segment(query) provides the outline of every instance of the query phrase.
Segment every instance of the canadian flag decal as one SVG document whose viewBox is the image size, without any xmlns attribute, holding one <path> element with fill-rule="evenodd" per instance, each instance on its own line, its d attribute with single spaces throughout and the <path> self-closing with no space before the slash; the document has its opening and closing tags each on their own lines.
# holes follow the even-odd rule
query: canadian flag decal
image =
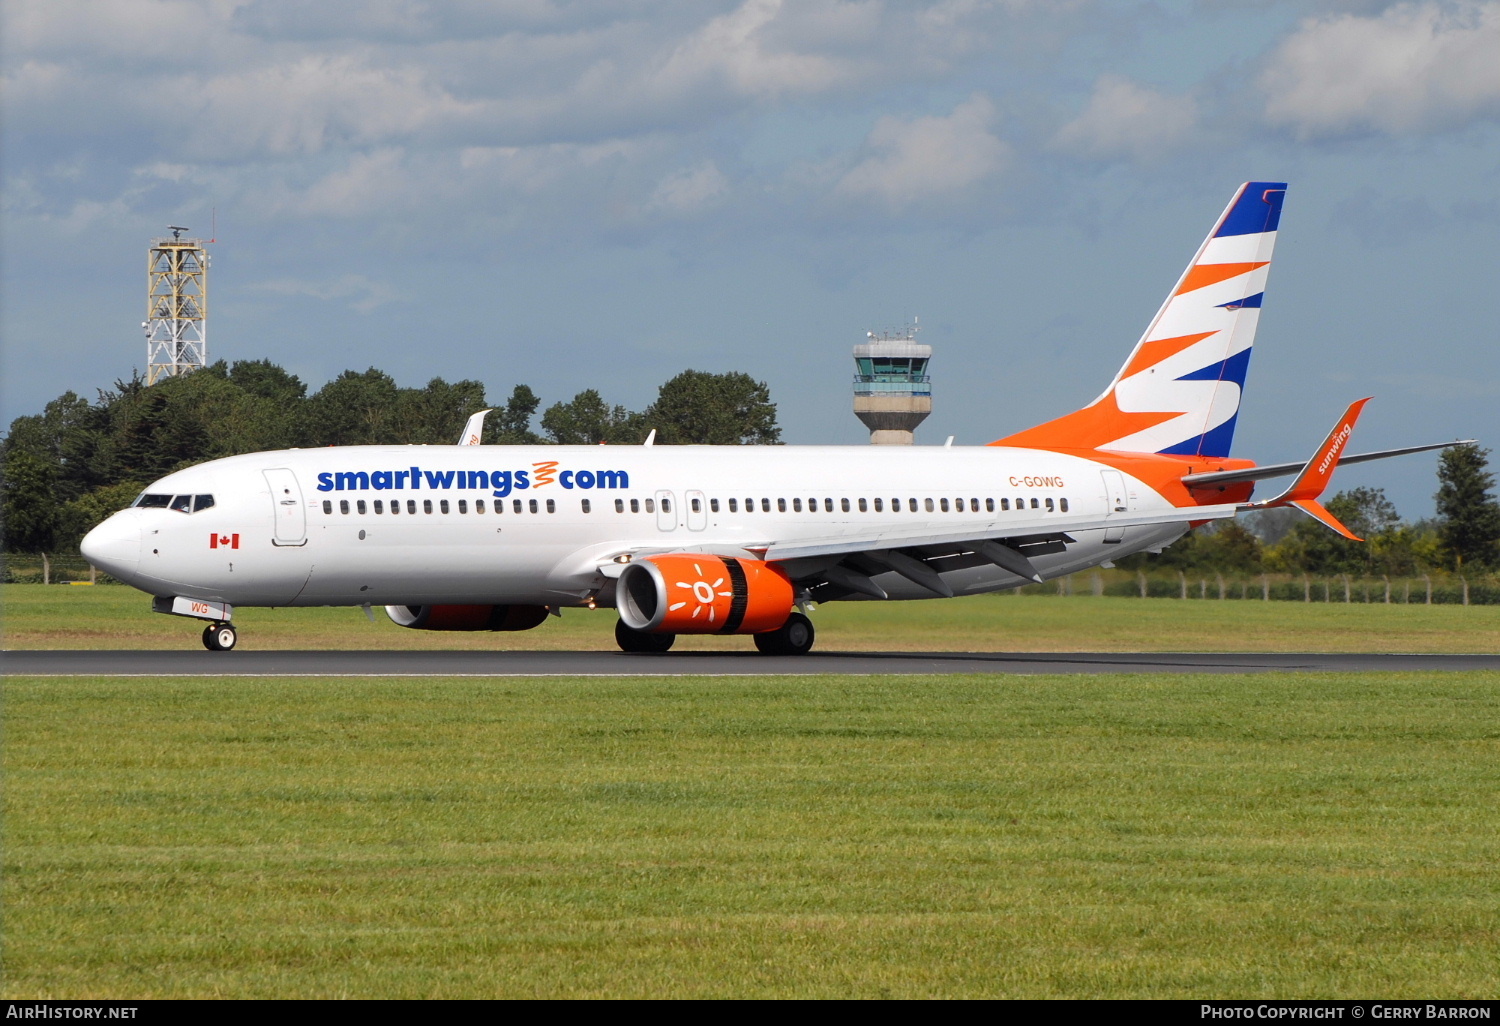
<svg viewBox="0 0 1500 1026">
<path fill-rule="evenodd" d="M 211 533 L 210 538 L 210 549 L 216 549 L 222 547 L 235 549 L 239 549 L 240 539 L 240 535 L 236 533 L 231 535 L 220 535 L 216 533 Z"/>
</svg>

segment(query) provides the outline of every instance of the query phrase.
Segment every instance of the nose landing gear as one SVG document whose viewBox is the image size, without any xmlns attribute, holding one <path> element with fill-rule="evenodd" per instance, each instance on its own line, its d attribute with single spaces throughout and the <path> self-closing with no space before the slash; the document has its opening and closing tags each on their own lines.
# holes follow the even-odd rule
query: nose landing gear
<svg viewBox="0 0 1500 1026">
<path fill-rule="evenodd" d="M 202 640 L 205 648 L 211 651 L 229 651 L 235 647 L 237 640 L 237 633 L 233 625 L 228 623 L 214 623 L 205 628 L 202 635 Z"/>
</svg>

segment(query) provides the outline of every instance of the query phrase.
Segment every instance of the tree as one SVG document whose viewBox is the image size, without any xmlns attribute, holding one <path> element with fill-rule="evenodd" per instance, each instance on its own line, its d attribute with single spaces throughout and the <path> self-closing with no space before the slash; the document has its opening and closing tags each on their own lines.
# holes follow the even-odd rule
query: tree
<svg viewBox="0 0 1500 1026">
<path fill-rule="evenodd" d="M 305 398 L 307 387 L 300 379 L 268 360 L 257 360 L 237 361 L 228 369 L 228 379 L 250 394 L 281 403 L 289 404 Z"/>
<path fill-rule="evenodd" d="M 541 423 L 551 441 L 558 444 L 597 444 L 601 442 L 628 443 L 641 441 L 645 433 L 640 428 L 639 417 L 620 405 L 608 406 L 596 390 L 589 389 L 579 393 L 569 403 L 556 403 L 544 412 Z"/>
<path fill-rule="evenodd" d="M 681 373 L 661 386 L 657 399 L 643 416 L 642 423 L 658 431 L 657 440 L 665 444 L 780 444 L 780 432 L 776 422 L 776 406 L 770 400 L 768 386 L 741 372 L 718 374 L 689 370 Z"/>
<path fill-rule="evenodd" d="M 57 507 L 55 491 L 56 467 L 46 456 L 27 448 L 17 446 L 7 453 L 4 470 L 3 499 L 0 503 L 3 520 L 5 550 L 10 552 L 43 553 L 53 549 L 57 524 Z"/>
<path fill-rule="evenodd" d="M 347 370 L 314 394 L 305 405 L 303 431 L 311 446 L 378 444 L 390 441 L 388 427 L 397 402 L 398 390 L 393 378 L 372 366 L 363 373 Z"/>
<path fill-rule="evenodd" d="M 1375 574 L 1383 571 L 1377 559 L 1379 553 L 1390 547 L 1390 535 L 1398 529 L 1401 521 L 1396 509 L 1380 488 L 1359 487 L 1333 496 L 1326 504 L 1328 511 L 1365 542 L 1349 541 L 1310 518 L 1302 518 L 1273 550 L 1273 563 L 1280 569 L 1318 574 Z"/>
<path fill-rule="evenodd" d="M 1441 550 L 1452 567 L 1459 570 L 1466 566 L 1491 567 L 1500 563 L 1500 504 L 1490 490 L 1495 485 L 1495 476 L 1487 470 L 1489 450 L 1471 444 L 1447 448 L 1441 455 L 1438 475 L 1440 486 L 1435 496 L 1439 524 L 1438 531 Z"/>
<path fill-rule="evenodd" d="M 523 384 L 516 384 L 505 407 L 496 410 L 488 419 L 485 434 L 489 444 L 536 444 L 541 440 L 530 428 L 531 421 L 540 405 L 540 400 L 529 387 Z"/>
<path fill-rule="evenodd" d="M 465 380 L 450 384 L 440 377 L 431 380 L 424 389 L 400 389 L 397 394 L 397 403 L 390 422 L 390 437 L 383 440 L 401 444 L 454 444 L 470 415 L 487 406 L 483 384 L 473 380 Z"/>
</svg>

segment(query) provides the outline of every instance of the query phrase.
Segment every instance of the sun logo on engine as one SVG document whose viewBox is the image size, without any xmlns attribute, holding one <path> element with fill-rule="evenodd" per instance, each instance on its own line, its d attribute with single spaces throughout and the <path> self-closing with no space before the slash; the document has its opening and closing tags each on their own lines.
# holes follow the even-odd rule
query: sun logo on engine
<svg viewBox="0 0 1500 1026">
<path fill-rule="evenodd" d="M 711 583 L 707 579 L 698 563 L 694 563 L 693 568 L 699 579 L 695 581 L 677 581 L 675 587 L 689 590 L 696 605 L 690 617 L 697 620 L 706 610 L 708 623 L 717 622 L 714 604 L 716 597 L 732 598 L 732 591 L 717 591 L 725 582 L 725 578 L 721 577 Z M 670 605 L 669 610 L 674 612 L 687 606 L 689 601 L 685 600 Z"/>
</svg>

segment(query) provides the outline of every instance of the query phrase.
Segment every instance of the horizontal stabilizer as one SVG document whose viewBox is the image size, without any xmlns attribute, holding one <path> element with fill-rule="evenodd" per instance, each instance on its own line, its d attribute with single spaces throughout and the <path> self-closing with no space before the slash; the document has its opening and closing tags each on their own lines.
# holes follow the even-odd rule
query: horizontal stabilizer
<svg viewBox="0 0 1500 1026">
<path fill-rule="evenodd" d="M 1299 472 L 1307 466 L 1304 461 L 1272 464 L 1240 470 L 1220 471 L 1185 475 L 1181 481 L 1190 487 L 1200 487 L 1212 485 L 1225 485 L 1274 478 Z M 1456 440 L 1452 441 L 1342 456 L 1336 461 L 1338 466 L 1350 465 L 1414 453 L 1463 445 L 1475 444 L 1475 440 Z"/>
</svg>

